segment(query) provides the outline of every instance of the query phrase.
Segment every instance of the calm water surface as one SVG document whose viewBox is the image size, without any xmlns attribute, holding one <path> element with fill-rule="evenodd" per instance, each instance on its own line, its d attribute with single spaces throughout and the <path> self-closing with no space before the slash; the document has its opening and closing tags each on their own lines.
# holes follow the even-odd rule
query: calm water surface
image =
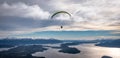
<svg viewBox="0 0 120 58">
<path fill-rule="evenodd" d="M 56 49 L 50 48 L 46 51 L 42 52 L 37 52 L 31 55 L 39 57 L 40 56 L 45 56 L 47 58 L 100 58 L 105 55 L 110 56 L 114 58 L 120 58 L 120 48 L 103 47 L 95 46 L 93 45 L 95 44 L 83 44 L 81 45 L 72 46 L 70 47 L 75 47 L 81 51 L 81 53 L 75 54 L 70 54 L 59 52 L 57 51 L 60 49 Z"/>
</svg>

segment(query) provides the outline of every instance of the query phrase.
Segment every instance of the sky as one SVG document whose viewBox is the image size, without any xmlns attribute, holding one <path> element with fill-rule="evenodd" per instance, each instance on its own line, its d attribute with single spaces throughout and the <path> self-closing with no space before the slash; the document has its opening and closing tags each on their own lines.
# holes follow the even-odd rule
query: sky
<svg viewBox="0 0 120 58">
<path fill-rule="evenodd" d="M 120 10 L 120 0 L 0 0 L 0 38 L 11 37 L 18 37 L 23 38 L 21 37 L 42 38 L 48 38 L 67 39 L 87 39 L 89 38 L 91 39 L 106 38 L 104 39 L 113 38 L 111 39 L 120 38 Z M 51 19 L 50 17 L 57 11 L 66 11 L 71 14 L 71 18 L 66 14 L 60 14 L 55 17 L 56 18 Z M 60 29 L 61 24 L 63 27 L 63 29 Z"/>
</svg>

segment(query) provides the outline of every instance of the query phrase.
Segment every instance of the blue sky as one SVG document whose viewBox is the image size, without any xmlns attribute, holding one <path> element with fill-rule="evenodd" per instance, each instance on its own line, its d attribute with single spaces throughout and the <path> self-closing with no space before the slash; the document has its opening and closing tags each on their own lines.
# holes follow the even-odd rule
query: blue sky
<svg viewBox="0 0 120 58">
<path fill-rule="evenodd" d="M 120 36 L 118 36 L 120 33 L 120 15 L 119 17 L 120 11 L 120 0 L 0 0 L 0 38 L 9 37 L 13 37 L 17 35 L 17 37 L 32 37 L 51 38 L 51 37 L 63 39 L 73 39 L 74 36 L 75 38 L 76 39 L 85 38 L 89 38 L 94 39 L 103 37 L 106 38 L 120 38 Z M 54 19 L 49 18 L 57 11 L 66 11 L 71 14 L 71 18 L 69 18 L 69 16 L 65 14 L 60 14 L 53 18 Z M 65 28 L 61 29 L 60 28 L 61 24 Z M 113 33 L 115 34 L 110 34 Z M 118 35 L 113 35 L 116 34 Z M 112 30 L 114 31 L 111 31 Z M 76 32 L 73 32 L 74 31 Z"/>
</svg>

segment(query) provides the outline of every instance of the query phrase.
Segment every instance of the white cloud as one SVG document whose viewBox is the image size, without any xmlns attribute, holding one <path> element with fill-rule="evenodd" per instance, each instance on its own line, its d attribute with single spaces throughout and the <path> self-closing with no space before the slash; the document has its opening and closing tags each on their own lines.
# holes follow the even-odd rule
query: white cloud
<svg viewBox="0 0 120 58">
<path fill-rule="evenodd" d="M 52 5 L 55 9 L 60 10 L 65 10 L 71 13 L 75 16 L 79 16 L 77 18 L 81 18 L 82 16 L 82 19 L 86 19 L 85 18 L 89 20 L 91 19 L 102 20 L 100 19 L 105 19 L 109 20 L 111 18 L 116 16 L 120 14 L 119 9 L 120 11 L 120 1 L 118 0 L 88 0 L 83 3 L 82 3 L 79 1 L 76 2 L 78 3 L 71 3 L 74 1 L 69 0 L 71 1 L 67 0 L 57 1 L 52 0 L 54 1 L 50 2 L 54 4 Z M 74 19 L 76 20 L 78 19 Z M 68 1 L 70 2 L 67 2 Z"/>
<path fill-rule="evenodd" d="M 25 33 L 29 32 L 46 31 L 61 31 L 60 27 L 58 26 L 63 25 L 65 25 L 63 29 L 61 30 L 69 31 L 73 30 L 71 31 L 95 30 L 120 30 L 120 0 L 48 0 L 50 1 L 46 0 L 29 0 L 29 2 L 25 1 L 21 1 L 21 3 L 20 4 L 20 0 L 17 2 L 12 3 L 7 3 L 11 1 L 9 1 L 5 3 L 0 4 L 0 16 L 7 17 L 7 16 L 16 17 L 22 17 L 24 22 L 22 24 L 22 21 L 11 19 L 14 20 L 9 22 L 3 21 L 3 24 L 0 25 L 1 28 L 1 25 L 5 27 L 4 25 L 7 25 L 7 27 L 11 27 L 14 31 L 12 31 L 9 33 L 7 34 L 18 34 L 22 32 Z M 58 20 L 54 19 L 57 21 L 48 21 L 49 19 L 50 16 L 57 11 L 61 10 L 59 11 L 63 10 L 68 12 L 71 13 L 72 17 L 74 21 L 75 22 L 70 23 L 67 21 L 66 21 L 62 23 L 62 21 L 60 23 L 59 19 L 61 20 L 70 20 L 69 17 L 61 16 L 57 18 Z M 48 20 L 44 21 L 40 20 L 41 21 L 37 20 L 30 21 L 31 17 L 33 19 L 48 19 Z M 30 19 L 25 21 L 24 21 L 24 18 Z M 4 32 L 6 33 L 4 34 L 1 33 L 0 35 L 4 35 L 8 33 Z M 16 31 L 16 29 L 20 29 L 20 31 Z M 3 18 L 1 21 L 4 20 Z M 68 23 L 67 24 L 67 25 L 64 24 Z M 13 28 L 14 26 L 15 28 L 15 29 Z M 9 29 L 11 29 L 10 28 L 6 28 Z M 28 22 L 30 23 L 25 23 Z M 18 0 L 14 0 L 16 1 Z M 22 30 L 23 29 L 25 30 Z M 29 31 L 26 31 L 27 30 Z"/>
<path fill-rule="evenodd" d="M 42 9 L 37 5 L 27 5 L 23 3 L 19 3 L 21 2 L 13 4 L 4 3 L 0 5 L 0 12 L 1 14 L 0 15 L 5 16 L 12 16 L 23 17 L 28 18 L 41 19 L 48 19 L 48 18 L 50 14 L 49 12 L 45 11 Z"/>
<path fill-rule="evenodd" d="M 64 0 L 60 1 L 56 0 L 57 1 L 52 0 L 53 5 L 52 6 L 57 10 L 63 10 L 67 11 L 71 13 L 74 19 L 73 20 L 75 21 L 75 25 L 71 25 L 74 26 L 76 26 L 78 24 L 79 26 L 74 29 L 78 28 L 77 29 L 79 30 L 81 28 L 79 28 L 81 25 L 89 28 L 90 26 L 92 29 L 105 30 L 117 30 L 115 29 L 119 30 L 120 28 L 119 29 L 120 25 L 120 21 L 119 18 L 120 20 L 119 14 L 120 16 L 120 10 L 119 12 L 120 8 L 120 0 L 85 0 L 82 4 L 81 1 L 75 0 L 76 1 L 72 0 Z M 90 23 L 90 24 L 89 26 L 85 26 L 88 25 L 88 24 Z M 91 27 L 94 26 L 96 27 Z M 79 21 L 79 24 L 78 23 Z M 83 23 L 84 22 L 86 23 Z"/>
</svg>

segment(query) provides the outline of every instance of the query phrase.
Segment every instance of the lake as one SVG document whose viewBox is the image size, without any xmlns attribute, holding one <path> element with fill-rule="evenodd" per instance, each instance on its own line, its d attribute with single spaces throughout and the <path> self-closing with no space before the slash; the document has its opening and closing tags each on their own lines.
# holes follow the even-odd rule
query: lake
<svg viewBox="0 0 120 58">
<path fill-rule="evenodd" d="M 57 51 L 60 49 L 55 49 L 47 47 L 49 49 L 43 52 L 37 52 L 31 55 L 39 57 L 41 56 L 45 56 L 47 58 L 100 58 L 105 55 L 110 56 L 114 58 L 120 58 L 120 48 L 106 47 L 94 46 L 94 44 L 80 44 L 82 45 L 70 46 L 71 47 L 75 47 L 81 51 L 80 53 L 76 54 L 70 54 L 59 52 Z"/>
</svg>

